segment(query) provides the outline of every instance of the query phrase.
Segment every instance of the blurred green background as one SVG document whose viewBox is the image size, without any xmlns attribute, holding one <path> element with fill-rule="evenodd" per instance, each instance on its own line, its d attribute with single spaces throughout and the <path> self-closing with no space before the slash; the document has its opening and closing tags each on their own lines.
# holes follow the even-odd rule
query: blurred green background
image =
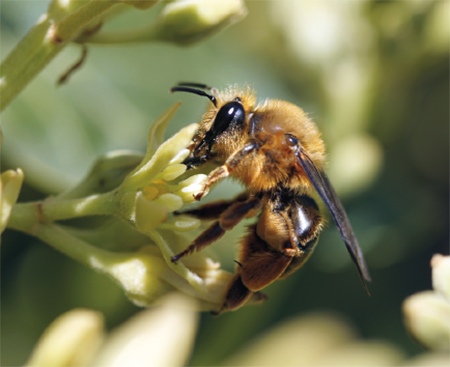
<svg viewBox="0 0 450 367">
<path fill-rule="evenodd" d="M 64 86 L 56 87 L 56 79 L 77 60 L 81 52 L 79 45 L 68 46 L 11 104 L 2 114 L 2 169 L 23 167 L 27 181 L 19 199 L 23 201 L 39 199 L 68 187 L 80 180 L 98 155 L 116 149 L 145 150 L 147 131 L 154 119 L 178 99 L 184 103 L 166 132 L 168 137 L 185 125 L 199 120 L 207 101 L 193 95 L 167 93 L 179 81 L 203 82 L 220 88 L 232 84 L 251 83 L 260 98 L 279 98 L 298 104 L 315 120 L 322 132 L 329 156 L 329 175 L 343 201 L 368 263 L 374 281 L 369 285 L 371 297 L 367 296 L 333 223 L 329 223 L 311 260 L 294 275 L 267 288 L 269 299 L 263 306 L 252 306 L 216 317 L 203 314 L 190 365 L 217 365 L 253 337 L 281 320 L 313 310 L 329 310 L 345 316 L 365 338 L 387 339 L 411 357 L 423 350 L 407 334 L 402 322 L 401 303 L 408 295 L 431 288 L 430 260 L 433 253 L 449 253 L 449 2 L 424 0 L 383 2 L 359 1 L 248 1 L 248 17 L 219 34 L 187 48 L 162 43 L 127 46 L 91 46 L 84 66 Z M 1 258 L 2 312 L 2 366 L 24 364 L 37 339 L 49 323 L 60 314 L 75 307 L 93 308 L 104 313 L 109 328 L 116 326 L 138 310 L 110 280 L 82 266 L 35 239 L 8 229 L 2 236 Z M 49 1 L 11 1 L 1 0 L 1 50 L 2 60 L 46 10 Z M 237 241 L 245 229 L 241 226 L 212 246 L 226 269 L 232 270 Z M 146 23 L 157 12 L 156 8 L 144 12 L 132 10 L 107 26 L 120 29 Z M 223 182 L 206 198 L 231 197 L 243 189 L 229 182 Z"/>
</svg>

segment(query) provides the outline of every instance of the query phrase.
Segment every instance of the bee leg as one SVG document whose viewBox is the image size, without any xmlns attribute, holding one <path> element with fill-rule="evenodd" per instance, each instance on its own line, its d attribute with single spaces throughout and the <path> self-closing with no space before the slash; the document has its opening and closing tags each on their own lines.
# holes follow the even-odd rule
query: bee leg
<svg viewBox="0 0 450 367">
<path fill-rule="evenodd" d="M 209 189 L 213 184 L 222 179 L 228 177 L 229 173 L 230 173 L 228 167 L 224 165 L 217 168 L 209 174 L 209 175 L 201 191 L 194 195 L 195 200 L 199 201 L 209 190 Z"/>
<path fill-rule="evenodd" d="M 309 197 L 304 196 L 302 197 L 297 197 L 297 203 L 302 205 L 296 205 L 296 210 L 289 215 L 285 212 L 280 212 L 280 215 L 285 219 L 289 234 L 290 241 L 286 242 L 283 249 L 284 253 L 291 253 L 295 254 L 293 259 L 280 278 L 283 279 L 297 270 L 309 259 L 318 241 L 319 235 L 323 225 L 323 220 L 319 212 L 317 205 L 313 199 Z"/>
<path fill-rule="evenodd" d="M 249 192 L 244 192 L 235 198 L 231 200 L 221 200 L 214 202 L 205 204 L 197 208 L 190 210 L 182 212 L 176 212 L 173 214 L 180 215 L 189 215 L 199 219 L 208 220 L 214 219 L 218 219 L 222 214 L 226 210 L 232 205 L 238 202 L 242 202 L 248 200 L 249 196 Z"/>
<path fill-rule="evenodd" d="M 293 257 L 281 253 L 271 252 L 260 252 L 262 253 L 254 252 L 256 253 L 251 253 L 247 261 L 243 264 L 242 273 L 242 281 L 248 288 L 254 292 L 264 288 L 276 280 L 282 275 L 293 259 Z"/>
<path fill-rule="evenodd" d="M 265 241 L 260 238 L 257 233 L 256 224 L 249 227 L 249 234 L 243 239 L 239 261 L 242 265 L 239 269 L 242 278 L 243 284 L 252 291 L 257 291 L 265 287 L 278 279 L 280 275 L 284 272 L 294 258 L 285 253 L 272 250 Z"/>
<path fill-rule="evenodd" d="M 266 294 L 262 292 L 252 292 L 243 284 L 242 279 L 240 274 L 236 274 L 232 281 L 231 281 L 226 295 L 226 299 L 221 309 L 217 312 L 213 312 L 214 316 L 220 314 L 221 312 L 235 310 L 244 305 L 247 300 L 253 295 L 257 296 L 256 302 L 260 303 L 264 302 L 268 298 Z"/>
<path fill-rule="evenodd" d="M 198 251 L 218 240 L 225 234 L 226 230 L 230 230 L 250 213 L 254 215 L 261 209 L 262 204 L 260 199 L 254 197 L 242 202 L 237 202 L 233 204 L 222 213 L 219 220 L 215 222 L 199 236 L 182 252 L 172 257 L 171 261 L 175 263 L 181 258 L 195 251 Z"/>
<path fill-rule="evenodd" d="M 306 252 L 302 255 L 304 256 L 294 257 L 292 261 L 289 265 L 285 270 L 282 275 L 278 278 L 279 280 L 284 279 L 293 273 L 297 270 L 304 265 L 309 258 L 312 253 L 312 251 L 308 252 Z M 319 237 L 317 235 L 311 242 L 310 246 L 313 247 L 317 244 L 318 240 Z"/>
<path fill-rule="evenodd" d="M 220 311 L 230 310 L 234 310 L 240 307 L 254 294 L 259 296 L 262 303 L 268 297 L 258 290 L 263 288 L 279 278 L 279 276 L 286 270 L 293 258 L 282 253 L 273 252 L 269 250 L 267 245 L 256 233 L 256 226 L 254 225 L 249 227 L 250 233 L 243 241 L 242 248 L 238 264 L 236 268 L 236 274 L 229 286 L 225 297 L 225 301 Z"/>
<path fill-rule="evenodd" d="M 227 160 L 224 165 L 220 166 L 210 173 L 204 185 L 202 190 L 194 196 L 195 200 L 199 201 L 205 194 L 213 184 L 222 179 L 228 177 L 231 172 L 246 158 L 252 153 L 260 147 L 260 143 L 254 142 L 246 146 L 236 153 L 230 156 Z"/>
<path fill-rule="evenodd" d="M 253 292 L 251 291 L 243 284 L 242 279 L 240 274 L 236 274 L 229 286 L 226 296 L 226 300 L 223 305 L 221 310 L 234 310 L 238 308 L 244 304 L 251 296 Z"/>
</svg>

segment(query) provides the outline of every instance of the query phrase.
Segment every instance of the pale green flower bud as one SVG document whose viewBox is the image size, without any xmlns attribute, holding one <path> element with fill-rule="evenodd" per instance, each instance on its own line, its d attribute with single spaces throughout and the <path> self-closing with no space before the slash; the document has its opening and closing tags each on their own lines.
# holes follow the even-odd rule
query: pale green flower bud
<svg viewBox="0 0 450 367">
<path fill-rule="evenodd" d="M 39 367 L 58 366 L 62 367 L 67 366 L 85 366 L 90 363 L 93 357 L 98 351 L 103 339 L 103 332 L 104 324 L 102 315 L 95 311 L 84 309 L 75 309 L 60 316 L 45 330 L 26 365 Z"/>
<path fill-rule="evenodd" d="M 136 207 L 135 222 L 138 229 L 144 233 L 156 229 L 161 224 L 167 221 L 169 213 L 173 212 L 183 207 L 183 201 L 181 197 L 175 194 L 167 193 L 158 196 L 153 200 L 148 200 L 145 194 L 139 192 L 136 197 Z M 155 187 L 149 187 L 149 191 Z"/>
<path fill-rule="evenodd" d="M 12 170 L 8 170 L 2 173 L 0 179 L 0 234 L 5 229 L 11 213 L 11 211 L 18 198 L 22 185 L 24 177 L 23 171 L 19 167 L 16 171 Z"/>
<path fill-rule="evenodd" d="M 232 274 L 220 269 L 220 264 L 214 262 L 203 253 L 197 253 L 190 256 L 184 261 L 185 265 L 181 264 L 174 265 L 170 262 L 171 248 L 178 250 L 184 248 L 189 243 L 187 239 L 179 236 L 170 231 L 152 231 L 149 235 L 158 246 L 150 245 L 142 247 L 140 251 L 129 253 L 100 253 L 90 256 L 89 265 L 93 268 L 112 277 L 120 286 L 124 290 L 127 297 L 138 306 L 145 307 L 152 305 L 162 296 L 177 290 L 198 301 L 198 310 L 219 310 L 222 306 L 227 288 L 233 277 Z M 246 304 L 258 303 L 259 297 L 253 297 Z"/>
<path fill-rule="evenodd" d="M 171 181 L 175 179 L 185 173 L 187 169 L 186 165 L 180 163 L 178 164 L 173 164 L 168 166 L 161 174 L 161 179 L 165 180 L 166 181 Z"/>
<path fill-rule="evenodd" d="M 162 367 L 185 366 L 190 355 L 195 338 L 198 322 L 198 315 L 194 310 L 198 308 L 192 299 L 176 294 L 164 298 L 159 307 L 154 307 L 139 313 L 111 333 L 102 349 L 92 365 L 97 366 L 155 366 Z"/>
<path fill-rule="evenodd" d="M 404 301 L 403 308 L 406 326 L 415 339 L 428 348 L 435 350 L 449 350 L 450 344 L 450 304 L 443 296 L 432 291 L 425 291 L 409 297 Z"/>
<path fill-rule="evenodd" d="M 450 29 L 448 19 L 448 15 L 450 10 L 450 6 L 449 2 L 438 2 L 431 10 L 425 21 L 422 39 L 421 40 L 421 45 L 428 53 L 435 55 L 448 55 L 448 49 Z"/>
<path fill-rule="evenodd" d="M 450 256 L 445 256 L 438 254 L 434 255 L 431 261 L 432 271 L 432 279 L 433 289 L 441 294 L 446 297 L 447 301 L 450 301 Z"/>
<path fill-rule="evenodd" d="M 169 163 L 170 164 L 182 163 L 181 162 L 185 160 L 184 159 L 188 157 L 190 153 L 189 149 L 181 149 L 177 154 Z"/>
<path fill-rule="evenodd" d="M 194 218 L 186 216 L 177 216 L 173 221 L 165 223 L 160 225 L 160 228 L 165 229 L 167 229 L 179 232 L 185 232 L 190 231 L 196 229 L 200 226 L 201 222 L 199 219 Z"/>
<path fill-rule="evenodd" d="M 220 31 L 227 26 L 240 20 L 248 13 L 244 5 L 243 0 L 178 0 L 164 1 L 164 6 L 156 21 L 143 28 L 132 29 L 125 31 L 99 31 L 101 22 L 119 13 L 124 7 L 112 7 L 117 4 L 124 5 L 130 5 L 138 9 L 146 10 L 160 1 L 146 0 L 113 0 L 111 1 L 90 1 L 84 6 L 81 19 L 87 18 L 83 13 L 92 14 L 92 20 L 87 32 L 81 32 L 75 38 L 78 43 L 93 43 L 110 44 L 158 41 L 175 43 L 181 45 L 187 45 L 201 40 Z M 63 19 L 58 25 L 58 29 L 51 28 L 48 37 L 53 42 L 59 44 L 75 33 L 73 29 L 73 19 Z M 75 10 L 72 18 L 80 18 Z M 79 1 L 66 0 L 70 3 L 78 3 Z M 96 32 L 88 31 L 93 28 Z"/>
<path fill-rule="evenodd" d="M 241 19 L 246 15 L 247 11 L 241 0 L 178 0 L 167 4 L 160 15 L 155 26 L 152 31 L 152 38 L 155 40 L 171 42 L 184 45 L 196 42 L 223 29 L 224 27 Z"/>
<path fill-rule="evenodd" d="M 191 177 L 179 183 L 178 188 L 175 193 L 181 197 L 185 203 L 190 203 L 194 201 L 194 195 L 202 189 L 205 182 L 207 178 L 207 176 L 203 174 L 198 174 Z"/>
<path fill-rule="evenodd" d="M 149 366 L 168 367 L 185 365 L 192 349 L 198 324 L 197 302 L 191 298 L 178 294 L 172 294 L 163 298 L 156 307 L 140 312 L 114 330 L 108 335 L 104 335 L 102 315 L 94 311 L 83 309 L 76 309 L 68 312 L 59 317 L 49 326 L 41 337 L 26 365 L 39 367 L 101 366 Z M 177 353 L 172 353 L 175 347 Z"/>
<path fill-rule="evenodd" d="M 356 338 L 357 333 L 345 319 L 337 315 L 320 312 L 316 312 L 294 317 L 290 317 L 271 329 L 264 332 L 243 348 L 236 354 L 220 364 L 224 366 L 296 366 L 300 367 L 319 366 L 397 366 L 403 357 L 401 351 L 385 342 L 374 340 L 365 341 Z M 292 345 L 296 345 L 296 350 L 292 351 Z"/>
<path fill-rule="evenodd" d="M 158 0 L 120 0 L 120 2 L 125 4 L 130 5 L 138 9 L 143 10 L 149 9 L 149 8 L 154 6 L 155 5 L 160 1 Z"/>
<path fill-rule="evenodd" d="M 119 190 L 123 195 L 122 206 L 125 217 L 135 224 L 138 230 L 146 234 L 164 224 L 164 229 L 169 229 L 185 231 L 196 228 L 200 223 L 196 220 L 172 220 L 166 224 L 169 219 L 169 214 L 181 208 L 184 204 L 194 201 L 194 195 L 201 190 L 207 176 L 203 174 L 192 176 L 180 182 L 176 182 L 178 178 L 186 172 L 187 168 L 182 162 L 189 154 L 187 147 L 191 140 L 194 133 L 198 129 L 198 124 L 192 124 L 184 128 L 173 137 L 162 143 L 162 139 L 165 128 L 180 105 L 176 104 L 164 113 L 154 124 L 150 130 L 148 137 L 148 146 L 146 156 L 138 166 L 125 179 Z"/>
</svg>

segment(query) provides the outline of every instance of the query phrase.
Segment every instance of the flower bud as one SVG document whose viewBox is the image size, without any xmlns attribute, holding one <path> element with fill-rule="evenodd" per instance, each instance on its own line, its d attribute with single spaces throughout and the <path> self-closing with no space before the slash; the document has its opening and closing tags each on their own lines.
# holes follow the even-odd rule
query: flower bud
<svg viewBox="0 0 450 367">
<path fill-rule="evenodd" d="M 158 0 L 121 0 L 120 2 L 125 4 L 130 5 L 138 9 L 143 10 L 149 9 L 149 8 L 154 6 L 155 5 L 160 1 Z"/>
<path fill-rule="evenodd" d="M 426 51 L 433 55 L 448 55 L 449 33 L 449 25 L 447 16 L 450 10 L 450 4 L 447 2 L 439 2 L 434 6 L 432 7 L 425 18 L 425 22 L 423 30 L 421 42 Z"/>
<path fill-rule="evenodd" d="M 179 294 L 167 295 L 161 302 L 161 305 L 141 312 L 136 315 L 112 332 L 93 364 L 93 366 L 154 366 L 165 367 L 186 365 L 194 342 L 198 321 L 198 314 L 194 311 L 197 307 L 195 301 Z"/>
<path fill-rule="evenodd" d="M 103 329 L 104 325 L 102 315 L 95 311 L 84 309 L 74 309 L 58 317 L 45 331 L 39 341 L 26 365 L 39 367 L 54 366 L 83 366 L 88 365 L 99 348 L 103 338 Z"/>
<path fill-rule="evenodd" d="M 414 295 L 407 298 L 404 302 L 403 307 L 403 311 L 405 318 L 405 323 L 411 334 L 422 344 L 429 349 L 438 350 L 449 350 L 450 342 L 450 304 L 443 296 L 432 291 L 426 291 Z"/>
<path fill-rule="evenodd" d="M 450 256 L 445 256 L 438 254 L 434 255 L 431 261 L 432 271 L 432 279 L 433 289 L 437 292 L 441 294 L 450 302 Z"/>
<path fill-rule="evenodd" d="M 178 188 L 175 193 L 181 197 L 184 203 L 190 203 L 194 201 L 194 195 L 202 190 L 205 182 L 207 178 L 207 176 L 203 174 L 197 174 L 179 183 Z"/>
<path fill-rule="evenodd" d="M 11 213 L 11 211 L 18 198 L 22 185 L 24 177 L 23 171 L 19 167 L 16 171 L 12 170 L 8 170 L 2 173 L 0 179 L 0 234 L 5 229 Z"/>
<path fill-rule="evenodd" d="M 179 0 L 168 3 L 163 10 L 152 32 L 153 39 L 161 41 L 171 42 L 184 45 L 196 42 L 222 29 L 226 26 L 241 19 L 246 15 L 247 11 L 241 0 Z"/>
<path fill-rule="evenodd" d="M 162 179 L 166 181 L 171 181 L 175 179 L 185 173 L 187 169 L 186 165 L 179 163 L 175 164 L 173 164 L 168 166 L 161 174 Z"/>
</svg>

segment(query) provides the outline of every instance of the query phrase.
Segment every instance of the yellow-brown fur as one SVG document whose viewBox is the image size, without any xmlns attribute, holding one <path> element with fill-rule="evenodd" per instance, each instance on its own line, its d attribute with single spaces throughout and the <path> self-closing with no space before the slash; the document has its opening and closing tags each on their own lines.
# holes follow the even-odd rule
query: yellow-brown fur
<svg viewBox="0 0 450 367">
<path fill-rule="evenodd" d="M 317 205 L 310 195 L 313 188 L 317 191 L 329 209 L 338 227 L 362 279 L 370 279 L 364 260 L 343 208 L 323 170 L 325 163 L 325 150 L 319 130 L 302 109 L 288 102 L 274 99 L 256 105 L 256 94 L 248 87 L 241 88 L 233 87 L 221 92 L 202 84 L 184 83 L 171 90 L 190 92 L 206 97 L 213 103 L 202 118 L 199 129 L 190 146 L 191 154 L 184 162 L 190 170 L 212 160 L 221 165 L 209 174 L 203 188 L 193 197 L 198 201 L 217 182 L 229 176 L 242 183 L 247 189 L 246 194 L 228 202 L 213 203 L 185 213 L 202 218 L 216 219 L 215 223 L 193 241 L 187 249 L 171 258 L 173 262 L 212 243 L 242 220 L 261 213 L 256 224 L 249 227 L 249 233 L 241 240 L 238 267 L 235 276 L 229 286 L 224 303 L 219 312 L 238 308 L 254 293 L 262 300 L 266 299 L 260 290 L 276 280 L 284 278 L 303 265 L 312 253 L 324 222 Z M 211 94 L 206 93 L 202 89 L 209 90 Z"/>
<path fill-rule="evenodd" d="M 202 118 L 200 128 L 194 140 L 199 141 L 211 127 L 218 112 L 225 103 L 239 98 L 246 112 L 246 116 L 259 120 L 260 129 L 255 135 L 259 140 L 266 142 L 261 150 L 254 156 L 248 158 L 230 175 L 241 182 L 253 193 L 272 190 L 280 184 L 301 193 L 310 192 L 312 186 L 304 171 L 299 167 L 289 148 L 284 141 L 285 134 L 290 134 L 298 138 L 318 169 L 322 169 L 325 164 L 325 150 L 321 135 L 316 126 L 307 116 L 302 109 L 288 102 L 279 100 L 267 100 L 261 104 L 256 104 L 256 97 L 254 93 L 249 87 L 240 88 L 234 87 L 215 95 L 217 102 L 217 107 L 211 106 Z M 220 165 L 235 152 L 243 148 L 248 142 L 248 131 L 238 134 L 226 133 L 216 140 L 213 150 L 217 161 Z"/>
</svg>

